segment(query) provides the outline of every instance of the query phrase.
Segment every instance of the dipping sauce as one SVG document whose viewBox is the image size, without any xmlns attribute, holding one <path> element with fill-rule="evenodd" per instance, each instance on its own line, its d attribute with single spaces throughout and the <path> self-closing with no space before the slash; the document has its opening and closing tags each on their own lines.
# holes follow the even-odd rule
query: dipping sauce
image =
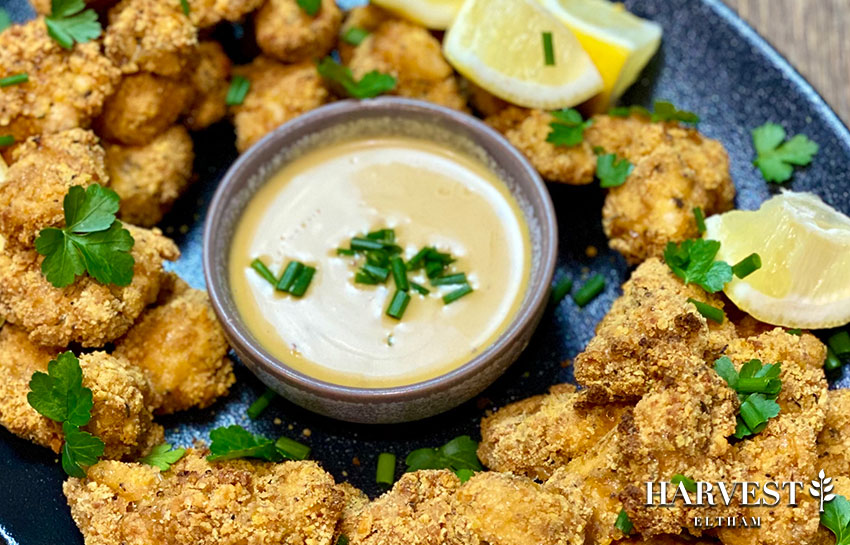
<svg viewBox="0 0 850 545">
<path fill-rule="evenodd" d="M 524 296 L 531 268 L 531 245 L 528 227 L 518 204 L 503 181 L 481 161 L 429 140 L 403 137 L 389 137 L 332 144 L 307 153 L 289 163 L 269 179 L 250 200 L 238 224 L 230 254 L 229 272 L 233 297 L 246 326 L 269 353 L 295 369 L 323 381 L 346 386 L 373 388 L 411 384 L 435 377 L 463 365 L 493 342 L 510 324 Z M 395 290 L 392 275 L 385 284 L 374 286 L 354 283 L 354 274 L 363 258 L 337 255 L 337 248 L 347 247 L 350 239 L 384 227 L 394 229 L 405 261 L 427 245 L 456 257 L 452 269 L 465 272 L 474 292 L 448 305 L 440 298 L 458 286 L 431 286 L 423 270 L 409 272 L 409 279 L 429 288 L 430 294 L 423 297 L 411 288 L 409 305 L 400 321 L 384 315 Z M 307 292 L 300 299 L 278 291 L 249 265 L 259 257 L 277 277 L 289 260 L 298 260 L 317 269 Z"/>
</svg>

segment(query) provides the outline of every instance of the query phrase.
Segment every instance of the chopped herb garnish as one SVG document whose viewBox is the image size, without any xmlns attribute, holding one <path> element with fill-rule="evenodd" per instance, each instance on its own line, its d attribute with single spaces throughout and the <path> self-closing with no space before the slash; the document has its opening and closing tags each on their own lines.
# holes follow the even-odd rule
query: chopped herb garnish
<svg viewBox="0 0 850 545">
<path fill-rule="evenodd" d="M 287 292 L 292 288 L 297 278 L 303 270 L 304 266 L 301 262 L 295 261 L 290 261 L 285 268 L 284 271 L 276 285 L 276 290 Z"/>
<path fill-rule="evenodd" d="M 386 311 L 387 315 L 398 320 L 401 319 L 410 301 L 410 296 L 407 292 L 397 289 L 394 294 Z"/>
<path fill-rule="evenodd" d="M 842 367 L 843 363 L 842 361 L 835 353 L 831 348 L 827 347 L 827 354 L 823 366 L 825 370 L 829 371 L 833 371 Z"/>
<path fill-rule="evenodd" d="M 338 537 L 335 545 L 349 545 L 349 538 L 344 534 L 343 534 Z"/>
<path fill-rule="evenodd" d="M 726 283 L 732 280 L 733 270 L 725 261 L 715 261 L 714 259 L 720 247 L 720 242 L 707 239 L 691 239 L 683 241 L 680 245 L 670 241 L 664 252 L 664 259 L 673 272 L 688 284 L 693 283 L 698 285 L 710 293 L 715 293 L 723 289 Z"/>
<path fill-rule="evenodd" d="M 624 509 L 621 509 L 620 513 L 619 513 L 614 525 L 618 529 L 624 534 L 627 535 L 631 533 L 633 528 L 633 525 L 628 515 Z"/>
<path fill-rule="evenodd" d="M 829 337 L 827 343 L 829 347 L 838 357 L 842 358 L 850 356 L 850 334 L 846 331 L 841 331 L 834 334 Z"/>
<path fill-rule="evenodd" d="M 474 475 L 474 471 L 469 469 L 462 469 L 455 471 L 456 476 L 457 476 L 461 483 L 465 483 Z"/>
<path fill-rule="evenodd" d="M 5 147 L 13 145 L 15 143 L 15 139 L 14 136 L 10 135 L 0 135 L 0 147 Z"/>
<path fill-rule="evenodd" d="M 293 460 L 303 460 L 309 457 L 311 450 L 308 446 L 293 440 L 286 437 L 279 437 L 275 443 L 275 447 L 281 455 L 285 458 Z"/>
<path fill-rule="evenodd" d="M 423 266 L 425 259 L 431 251 L 433 249 L 429 247 L 423 247 L 407 262 L 406 266 L 409 271 L 417 270 Z"/>
<path fill-rule="evenodd" d="M 788 334 L 798 336 L 802 335 L 802 329 L 798 328 L 793 328 L 795 329 L 790 329 L 785 332 Z"/>
<path fill-rule="evenodd" d="M 473 292 L 473 288 L 468 284 L 463 284 L 462 286 L 448 293 L 442 297 L 444 304 L 448 305 L 467 295 L 468 294 Z"/>
<path fill-rule="evenodd" d="M 276 392 L 270 388 L 266 388 L 266 390 L 251 404 L 247 410 L 248 417 L 253 420 L 258 418 L 276 396 Z"/>
<path fill-rule="evenodd" d="M 172 449 L 172 444 L 164 443 L 153 448 L 148 455 L 139 459 L 139 462 L 159 468 L 162 471 L 168 471 L 172 465 L 181 459 L 187 450 L 180 448 Z"/>
<path fill-rule="evenodd" d="M 792 175 L 794 166 L 801 166 L 808 165 L 819 148 L 818 144 L 812 141 L 804 135 L 797 135 L 785 142 L 786 132 L 784 128 L 777 124 L 769 122 L 752 130 L 752 137 L 757 156 L 753 163 L 761 172 L 764 179 L 768 182 L 782 183 L 790 179 Z"/>
<path fill-rule="evenodd" d="M 694 299 L 689 297 L 687 300 L 694 305 L 699 313 L 706 318 L 718 323 L 723 323 L 725 316 L 725 312 L 721 309 Z"/>
<path fill-rule="evenodd" d="M 390 259 L 390 263 L 395 285 L 398 290 L 406 292 L 411 288 L 407 277 L 407 271 L 406 266 L 402 258 L 395 256 Z"/>
<path fill-rule="evenodd" d="M 337 255 L 342 256 L 354 256 L 356 255 L 356 251 L 352 249 L 348 248 L 337 248 L 336 253 Z"/>
<path fill-rule="evenodd" d="M 298 6 L 306 13 L 311 16 L 316 16 L 321 6 L 321 0 L 297 0 Z"/>
<path fill-rule="evenodd" d="M 62 426 L 64 437 L 61 460 L 62 467 L 69 476 L 83 478 L 87 475 L 84 468 L 94 465 L 103 454 L 105 445 L 99 438 L 81 429 L 77 426 L 64 422 Z"/>
<path fill-rule="evenodd" d="M 425 263 L 425 268 L 426 276 L 431 280 L 441 276 L 446 266 L 445 264 L 439 261 L 430 261 Z"/>
<path fill-rule="evenodd" d="M 446 275 L 435 278 L 429 282 L 434 286 L 452 285 L 463 284 L 467 284 L 467 278 L 465 273 L 455 273 L 457 274 Z"/>
<path fill-rule="evenodd" d="M 309 454 L 310 449 L 304 445 L 282 436 L 277 442 L 260 435 L 256 435 L 237 425 L 215 428 L 210 433 L 211 442 L 209 447 L 211 455 L 207 456 L 207 460 L 214 461 L 242 458 L 254 458 L 272 462 L 279 462 L 285 458 L 299 460 L 306 458 Z"/>
<path fill-rule="evenodd" d="M 273 286 L 277 286 L 277 280 L 274 275 L 262 261 L 260 258 L 256 258 L 250 264 L 251 268 L 255 270 L 260 276 L 266 280 Z"/>
<path fill-rule="evenodd" d="M 355 283 L 369 285 L 376 285 L 382 282 L 367 272 L 360 270 L 355 273 L 354 279 Z"/>
<path fill-rule="evenodd" d="M 737 428 L 733 436 L 739 439 L 759 433 L 764 430 L 769 420 L 779 414 L 780 408 L 775 399 L 781 390 L 782 385 L 779 377 L 781 369 L 779 363 L 773 364 L 763 364 L 760 360 L 754 359 L 746 362 L 738 372 L 728 357 L 723 356 L 715 361 L 715 370 L 737 394 L 741 403 L 737 420 Z"/>
<path fill-rule="evenodd" d="M 411 281 L 410 283 L 410 287 L 416 291 L 421 295 L 423 296 L 427 296 L 430 292 L 428 289 L 420 284 Z"/>
<path fill-rule="evenodd" d="M 842 495 L 836 495 L 830 500 L 825 500 L 823 511 L 820 515 L 820 520 L 821 524 L 832 532 L 836 537 L 836 545 L 850 545 L 850 502 Z"/>
<path fill-rule="evenodd" d="M 680 110 L 669 101 L 657 100 L 654 103 L 653 112 L 650 119 L 654 122 L 661 121 L 676 121 L 684 123 L 698 123 L 700 120 L 699 116 L 692 112 L 684 110 Z"/>
<path fill-rule="evenodd" d="M 570 291 L 573 285 L 573 281 L 571 277 L 565 276 L 558 281 L 552 289 L 551 293 L 550 302 L 552 306 L 558 305 L 566 296 Z"/>
<path fill-rule="evenodd" d="M 410 472 L 427 469 L 448 469 L 454 471 L 456 475 L 463 480 L 469 476 L 469 472 L 482 471 L 483 467 L 477 456 L 478 443 L 473 440 L 468 436 L 464 435 L 455 438 L 439 448 L 423 448 L 412 451 L 405 459 L 406 471 Z"/>
<path fill-rule="evenodd" d="M 340 87 L 348 95 L 359 99 L 371 98 L 392 90 L 396 85 L 396 78 L 391 75 L 373 71 L 364 75 L 359 81 L 355 80 L 350 69 L 340 64 L 331 57 L 326 57 L 318 63 L 318 71 L 321 76 Z"/>
<path fill-rule="evenodd" d="M 604 188 L 608 188 L 620 186 L 624 183 L 634 167 L 627 159 L 623 158 L 618 160 L 616 154 L 603 154 L 597 156 L 596 175 L 600 182 L 600 186 Z"/>
<path fill-rule="evenodd" d="M 184 15 L 189 16 L 190 14 L 190 7 L 188 1 L 189 0 L 180 0 L 180 2 L 181 8 L 184 14 Z"/>
<path fill-rule="evenodd" d="M 705 220 L 705 216 L 703 211 L 701 207 L 695 207 L 693 210 L 693 215 L 694 213 L 697 229 L 699 234 L 705 233 L 706 229 Z"/>
<path fill-rule="evenodd" d="M 357 46 L 369 35 L 369 31 L 359 27 L 349 27 L 342 35 L 342 40 L 351 45 Z"/>
<path fill-rule="evenodd" d="M 385 243 L 368 237 L 356 237 L 351 239 L 350 246 L 351 250 L 383 250 L 385 246 Z"/>
<path fill-rule="evenodd" d="M 600 274 L 595 274 L 580 287 L 573 296 L 574 302 L 581 307 L 585 306 L 597 296 L 604 288 L 606 284 L 605 278 Z"/>
<path fill-rule="evenodd" d="M 8 76 L 0 79 L 0 87 L 6 87 L 19 84 L 25 83 L 29 81 L 28 73 L 19 73 L 14 75 Z"/>
<path fill-rule="evenodd" d="M 231 80 L 226 97 L 226 104 L 230 106 L 241 105 L 250 89 L 251 83 L 249 79 L 240 75 L 235 75 Z"/>
<path fill-rule="evenodd" d="M 102 32 L 102 27 L 98 21 L 97 14 L 93 9 L 87 9 L 84 0 L 52 0 L 51 9 L 51 14 L 44 19 L 49 34 L 62 48 L 71 49 L 75 43 L 85 43 L 98 38 Z"/>
<path fill-rule="evenodd" d="M 2 8 L 0 8 L 0 32 L 12 25 L 11 24 L 11 19 L 6 11 Z"/>
<path fill-rule="evenodd" d="M 76 277 L 87 273 L 101 283 L 128 286 L 132 281 L 135 261 L 130 252 L 135 242 L 130 233 L 116 217 L 119 206 L 119 197 L 114 191 L 93 183 L 86 190 L 81 186 L 72 186 L 63 201 L 65 228 L 49 227 L 41 230 L 35 244 L 36 251 L 45 257 L 41 265 L 41 271 L 53 286 L 61 288 L 72 284 Z"/>
<path fill-rule="evenodd" d="M 362 271 L 370 275 L 371 277 L 380 282 L 385 282 L 388 278 L 390 274 L 389 268 L 377 266 L 368 263 L 362 266 Z"/>
<path fill-rule="evenodd" d="M 544 55 L 544 62 L 546 66 L 555 66 L 555 58 L 553 44 L 553 38 L 551 32 L 543 32 L 542 36 Z"/>
<path fill-rule="evenodd" d="M 394 454 L 384 452 L 379 454 L 377 462 L 376 477 L 376 483 L 384 485 L 392 485 L 395 479 L 396 457 Z"/>
<path fill-rule="evenodd" d="M 761 268 L 762 264 L 760 256 L 757 253 L 753 253 L 748 256 L 732 267 L 733 274 L 739 278 L 744 278 Z"/>
<path fill-rule="evenodd" d="M 675 474 L 671 479 L 672 484 L 678 487 L 681 482 L 684 486 L 685 490 L 692 493 L 697 491 L 696 482 L 692 479 L 681 474 Z"/>
<path fill-rule="evenodd" d="M 296 278 L 289 292 L 292 295 L 299 298 L 305 294 L 309 286 L 316 271 L 314 267 L 305 265 Z"/>
<path fill-rule="evenodd" d="M 381 229 L 367 233 L 366 238 L 382 241 L 386 245 L 392 245 L 395 241 L 395 233 L 394 229 L 384 228 L 386 229 Z"/>
<path fill-rule="evenodd" d="M 579 112 L 574 109 L 570 108 L 550 112 L 554 120 L 549 125 L 551 130 L 547 136 L 546 141 L 556 146 L 571 147 L 576 145 L 582 142 L 584 131 L 592 125 L 592 120 L 584 120 Z"/>
</svg>

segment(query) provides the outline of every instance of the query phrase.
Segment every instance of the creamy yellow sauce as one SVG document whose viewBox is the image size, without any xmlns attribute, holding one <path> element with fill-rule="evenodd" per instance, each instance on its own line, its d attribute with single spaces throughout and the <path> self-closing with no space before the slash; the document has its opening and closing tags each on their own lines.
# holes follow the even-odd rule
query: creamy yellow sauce
<svg viewBox="0 0 850 545">
<path fill-rule="evenodd" d="M 303 373 L 331 383 L 368 388 L 410 384 L 435 377 L 462 365 L 488 346 L 503 332 L 519 308 L 529 276 L 531 257 L 529 231 L 522 212 L 504 182 L 481 162 L 431 141 L 402 137 L 350 141 L 312 151 L 289 163 L 271 177 L 250 200 L 238 224 L 230 254 L 229 270 L 233 297 L 246 326 L 269 353 Z M 383 227 L 393 228 L 407 260 L 424 246 L 433 246 L 458 258 L 452 269 L 466 273 L 474 292 L 447 306 L 440 297 L 458 286 L 431 287 L 422 271 L 411 273 L 410 279 L 430 288 L 431 294 L 424 297 L 411 290 L 411 300 L 401 322 L 384 315 L 395 288 L 391 277 L 385 285 L 369 286 L 353 283 L 359 260 L 335 255 L 337 247 L 347 247 L 351 238 Z M 306 294 L 301 299 L 277 292 L 249 266 L 259 256 L 278 277 L 288 260 L 298 260 L 318 269 Z"/>
</svg>

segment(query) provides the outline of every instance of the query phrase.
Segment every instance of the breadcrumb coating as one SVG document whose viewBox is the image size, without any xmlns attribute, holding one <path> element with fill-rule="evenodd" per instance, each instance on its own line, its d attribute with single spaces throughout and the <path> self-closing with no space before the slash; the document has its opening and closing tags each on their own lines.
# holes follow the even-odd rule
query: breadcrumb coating
<svg viewBox="0 0 850 545">
<path fill-rule="evenodd" d="M 254 11 L 263 4 L 263 0 L 188 0 L 190 10 L 189 17 L 193 23 L 200 29 L 204 29 L 212 26 L 222 21 L 228 21 L 235 22 L 240 20 L 248 14 Z"/>
<path fill-rule="evenodd" d="M 44 19 L 40 17 L 21 25 L 12 25 L 0 33 L 0 78 L 26 72 L 29 82 L 0 88 L 0 134 L 12 135 L 18 143 L 34 135 L 54 133 L 77 127 L 88 127 L 92 119 L 99 114 L 106 98 L 112 94 L 120 76 L 118 69 L 102 54 L 100 41 L 77 44 L 70 50 L 64 49 L 48 35 Z"/>
<path fill-rule="evenodd" d="M 242 104 L 231 108 L 237 135 L 237 149 L 242 153 L 269 132 L 295 117 L 320 106 L 329 100 L 329 93 L 313 62 L 307 62 L 291 65 L 285 65 L 261 55 L 249 64 L 234 69 L 234 74 L 241 75 L 251 81 L 251 87 Z"/>
<path fill-rule="evenodd" d="M 104 162 L 104 151 L 93 132 L 81 129 L 72 129 L 67 131 L 30 138 L 13 152 L 14 163 L 9 167 L 5 183 L 0 186 L 0 233 L 5 237 L 7 244 L 26 248 L 31 246 L 41 230 L 46 227 L 64 225 L 63 199 L 71 186 L 78 185 L 86 187 L 93 183 L 107 185 L 109 179 Z"/>
<path fill-rule="evenodd" d="M 52 11 L 52 0 L 29 0 L 36 13 L 40 15 L 50 15 Z M 110 7 L 115 4 L 118 0 L 85 0 L 85 6 L 94 9 L 97 11 L 102 11 Z"/>
<path fill-rule="evenodd" d="M 442 55 L 440 42 L 424 28 L 405 21 L 393 19 L 382 23 L 359 44 L 353 51 L 349 65 L 355 77 L 360 78 L 367 73 L 375 70 L 392 75 L 397 78 L 397 83 L 391 94 L 432 102 L 451 108 L 463 111 L 467 110 L 465 97 L 461 95 L 454 72 Z"/>
<path fill-rule="evenodd" d="M 163 440 L 163 428 L 153 422 L 149 404 L 150 386 L 144 374 L 125 360 L 100 352 L 80 354 L 79 359 L 83 374 L 83 385 L 92 390 L 93 397 L 92 420 L 83 428 L 105 442 L 104 457 L 113 459 L 128 458 L 144 455 Z M 44 348 L 33 344 L 25 332 L 7 323 L 0 331 L 0 423 L 13 433 L 59 453 L 63 442 L 61 425 L 39 414 L 28 403 L 29 382 L 36 371 L 47 372 L 48 362 L 64 350 Z"/>
<path fill-rule="evenodd" d="M 208 462 L 203 451 L 189 449 L 184 457 L 163 473 L 154 467 L 143 464 L 102 461 L 90 468 L 86 479 L 69 478 L 63 486 L 73 517 L 83 534 L 87 545 L 161 545 L 237 545 L 254 544 L 331 545 L 335 526 L 343 507 L 343 493 L 335 486 L 333 478 L 312 461 L 288 462 L 274 464 L 243 460 Z"/>
<path fill-rule="evenodd" d="M 825 423 L 817 438 L 818 466 L 829 476 L 839 476 L 850 477 L 850 389 L 836 389 L 828 391 L 825 415 Z"/>
<path fill-rule="evenodd" d="M 105 30 L 103 41 L 106 54 L 123 72 L 128 74 L 140 71 L 145 71 L 164 76 L 176 77 L 184 73 L 190 67 L 198 45 L 197 28 L 183 12 L 179 1 L 165 0 L 123 0 L 109 11 L 109 24 Z"/>
<path fill-rule="evenodd" d="M 122 78 L 117 90 L 105 103 L 102 115 L 95 121 L 95 129 L 104 139 L 129 145 L 142 145 L 147 144 L 174 124 L 182 114 L 188 110 L 194 98 L 194 91 L 192 85 L 185 81 L 159 76 L 145 71 Z"/>
<path fill-rule="evenodd" d="M 106 166 L 109 172 L 110 186 L 120 197 L 119 219 L 132 224 L 147 227 L 157 224 L 172 205 L 188 186 L 191 178 L 194 157 L 192 140 L 184 126 L 176 125 L 154 138 L 149 144 L 138 146 L 127 146 L 119 144 L 106 144 L 105 149 Z"/>
<path fill-rule="evenodd" d="M 156 300 L 160 287 L 163 259 L 174 260 L 179 256 L 179 251 L 173 241 L 163 236 L 158 229 L 148 230 L 127 225 L 135 243 L 131 252 L 135 260 L 134 277 L 128 286 L 103 285 L 89 276 L 78 277 L 74 283 L 64 288 L 56 288 L 46 280 L 40 269 L 43 258 L 34 250 L 12 250 L 7 246 L 0 251 L 0 313 L 8 322 L 18 325 L 28 331 L 30 340 L 38 344 L 49 346 L 65 346 L 74 341 L 85 347 L 100 347 L 126 333 L 145 307 Z"/>
<path fill-rule="evenodd" d="M 206 408 L 219 398 L 227 394 L 230 386 L 235 382 L 231 360 L 227 357 L 228 343 L 212 309 L 206 291 L 193 289 L 173 273 L 165 275 L 157 304 L 144 312 L 127 334 L 116 342 L 114 354 L 124 358 L 147 372 L 157 399 L 155 403 L 157 414 L 167 414 L 195 407 Z"/>
<path fill-rule="evenodd" d="M 223 119 L 227 112 L 226 97 L 228 92 L 231 66 L 231 62 L 218 42 L 210 41 L 202 41 L 199 46 L 197 54 L 197 62 L 190 76 L 190 80 L 194 90 L 194 100 L 185 116 L 184 123 L 191 131 L 201 130 Z"/>
<path fill-rule="evenodd" d="M 371 3 L 353 8 L 345 13 L 345 17 L 340 28 L 340 36 L 343 36 L 350 28 L 356 28 L 364 30 L 369 33 L 373 32 L 384 22 L 393 19 L 398 19 L 393 14 Z M 341 38 L 337 44 L 337 49 L 340 55 L 342 62 L 347 65 L 350 61 L 354 50 L 356 46 L 348 43 Z"/>
<path fill-rule="evenodd" d="M 337 487 L 343 494 L 343 498 L 344 506 L 337 524 L 334 536 L 332 543 L 336 544 L 341 536 L 345 536 L 354 535 L 355 523 L 357 517 L 361 512 L 370 502 L 369 497 L 361 490 L 346 482 L 337 485 Z"/>
<path fill-rule="evenodd" d="M 486 118 L 491 116 L 495 116 L 512 105 L 509 103 L 497 97 L 469 80 L 463 79 L 461 82 L 469 98 L 469 102 L 475 112 L 481 116 Z M 518 111 L 522 108 L 515 107 Z"/>
<path fill-rule="evenodd" d="M 334 0 L 321 0 L 319 11 L 313 16 L 306 13 L 295 0 L 266 0 L 254 16 L 256 40 L 263 53 L 285 63 L 293 63 L 317 59 L 325 56 L 331 51 L 336 43 L 343 15 Z"/>
</svg>

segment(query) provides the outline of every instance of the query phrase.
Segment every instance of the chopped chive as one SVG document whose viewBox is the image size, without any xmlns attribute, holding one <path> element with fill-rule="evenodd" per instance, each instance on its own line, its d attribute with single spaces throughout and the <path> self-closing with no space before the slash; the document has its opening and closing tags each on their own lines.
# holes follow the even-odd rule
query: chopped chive
<svg viewBox="0 0 850 545">
<path fill-rule="evenodd" d="M 543 32 L 542 36 L 544 52 L 544 60 L 546 66 L 551 66 L 555 65 L 555 60 L 553 44 L 552 33 L 550 32 Z"/>
<path fill-rule="evenodd" d="M 5 87 L 25 83 L 29 81 L 28 74 L 26 73 L 20 73 L 13 75 L 2 78 L 0 78 L 0 87 Z"/>
<path fill-rule="evenodd" d="M 349 538 L 344 534 L 343 534 L 338 537 L 335 545 L 349 545 Z"/>
<path fill-rule="evenodd" d="M 694 480 L 681 474 L 676 474 L 672 477 L 670 482 L 678 487 L 679 483 L 683 483 L 685 488 L 689 492 L 696 492 L 697 488 Z"/>
<path fill-rule="evenodd" d="M 831 348 L 827 347 L 827 355 L 823 365 L 824 369 L 828 371 L 832 371 L 838 369 L 842 367 L 843 363 L 839 357 L 835 353 Z"/>
<path fill-rule="evenodd" d="M 240 75 L 236 75 L 231 80 L 230 85 L 226 97 L 226 104 L 232 106 L 242 104 L 250 88 L 251 84 L 250 80 Z"/>
<path fill-rule="evenodd" d="M 351 239 L 350 247 L 354 250 L 383 250 L 385 245 L 381 242 L 368 238 L 360 237 L 356 237 Z"/>
<path fill-rule="evenodd" d="M 363 265 L 362 270 L 369 274 L 377 280 L 381 282 L 386 281 L 389 276 L 390 272 L 388 268 L 378 266 L 367 263 L 368 264 Z"/>
<path fill-rule="evenodd" d="M 258 257 L 252 261 L 250 266 L 261 276 L 266 280 L 273 285 L 273 286 L 277 284 L 277 280 L 274 275 L 262 261 Z"/>
<path fill-rule="evenodd" d="M 315 16 L 318 12 L 321 6 L 321 0 L 297 0 L 297 4 L 301 7 L 304 12 L 311 16 Z"/>
<path fill-rule="evenodd" d="M 342 256 L 352 256 L 356 255 L 356 251 L 350 248 L 337 248 L 336 253 L 337 255 Z"/>
<path fill-rule="evenodd" d="M 790 329 L 785 332 L 788 334 L 798 336 L 802 335 L 802 329 L 796 328 L 792 329 Z"/>
<path fill-rule="evenodd" d="M 294 297 L 301 297 L 305 293 L 309 286 L 316 270 L 314 267 L 309 266 L 305 266 L 303 268 L 296 278 L 294 283 L 289 291 Z"/>
<path fill-rule="evenodd" d="M 756 253 L 752 253 L 733 266 L 732 270 L 735 276 L 739 278 L 744 278 L 762 267 L 762 262 L 760 256 Z"/>
<path fill-rule="evenodd" d="M 446 266 L 441 261 L 427 261 L 425 267 L 426 276 L 430 279 L 433 279 L 441 275 Z"/>
<path fill-rule="evenodd" d="M 565 276 L 555 284 L 551 291 L 550 304 L 554 306 L 559 304 L 569 292 L 572 288 L 573 282 L 572 278 Z"/>
<path fill-rule="evenodd" d="M 10 135 L 0 135 L 0 147 L 10 146 L 11 145 L 15 143 L 15 141 L 14 136 Z"/>
<path fill-rule="evenodd" d="M 289 291 L 292 287 L 296 279 L 300 274 L 304 267 L 304 265 L 297 261 L 290 261 L 284 271 L 276 285 L 277 290 L 285 292 Z"/>
<path fill-rule="evenodd" d="M 421 295 L 426 296 L 431 292 L 427 288 L 415 282 L 410 281 L 410 284 L 411 288 L 418 292 Z"/>
<path fill-rule="evenodd" d="M 621 531 L 622 533 L 627 535 L 630 534 L 633 528 L 633 525 L 624 509 L 621 509 L 615 522 L 615 527 Z"/>
<path fill-rule="evenodd" d="M 434 286 L 450 285 L 463 284 L 467 283 L 467 279 L 465 273 L 457 273 L 455 274 L 447 275 L 438 277 L 431 280 L 431 284 Z"/>
<path fill-rule="evenodd" d="M 266 390 L 251 404 L 247 410 L 248 417 L 253 420 L 258 418 L 276 396 L 276 392 L 270 388 L 266 388 Z"/>
<path fill-rule="evenodd" d="M 465 296 L 473 291 L 473 288 L 468 284 L 464 284 L 459 288 L 455 290 L 450 292 L 442 297 L 445 305 L 450 304 Z"/>
<path fill-rule="evenodd" d="M 424 259 L 429 253 L 433 249 L 429 247 L 424 247 L 417 252 L 406 264 L 408 270 L 416 270 L 422 267 Z"/>
<path fill-rule="evenodd" d="M 384 452 L 379 454 L 377 462 L 376 479 L 377 484 L 392 485 L 394 481 L 396 466 L 396 457 L 394 454 Z"/>
<path fill-rule="evenodd" d="M 180 2 L 181 8 L 184 14 L 184 15 L 189 16 L 190 12 L 190 8 L 188 2 L 188 0 L 180 0 Z"/>
<path fill-rule="evenodd" d="M 387 315 L 400 321 L 404 313 L 410 300 L 410 296 L 406 291 L 396 290 L 386 312 Z"/>
<path fill-rule="evenodd" d="M 387 244 L 391 244 L 395 242 L 395 231 L 392 229 L 382 229 L 375 231 L 369 232 L 365 237 L 370 239 L 382 241 L 382 242 Z"/>
<path fill-rule="evenodd" d="M 309 455 L 311 450 L 308 446 L 293 440 L 286 437 L 280 437 L 275 443 L 275 447 L 284 457 L 295 460 L 305 460 Z"/>
<path fill-rule="evenodd" d="M 386 251 L 382 250 L 366 250 L 365 253 L 366 261 L 370 264 L 375 265 L 386 268 L 389 264 L 389 256 Z"/>
<path fill-rule="evenodd" d="M 434 247 L 428 248 L 427 261 L 433 261 L 442 263 L 444 265 L 448 265 L 455 261 L 449 253 L 441 252 L 438 251 Z"/>
<path fill-rule="evenodd" d="M 361 270 L 356 273 L 354 279 L 356 283 L 370 285 L 376 285 L 382 282 L 367 272 Z"/>
<path fill-rule="evenodd" d="M 397 289 L 405 292 L 409 290 L 410 286 L 407 276 L 406 267 L 402 258 L 395 256 L 391 258 L 390 263 L 395 284 Z"/>
<path fill-rule="evenodd" d="M 698 231 L 701 234 L 705 233 L 706 229 L 705 220 L 705 216 L 703 211 L 701 207 L 695 207 L 693 210 L 693 214 L 694 214 Z"/>
<path fill-rule="evenodd" d="M 777 395 L 781 389 L 781 380 L 767 377 L 739 377 L 735 390 L 740 393 L 761 393 L 771 395 Z"/>
<path fill-rule="evenodd" d="M 357 27 L 351 27 L 344 32 L 342 36 L 343 41 L 351 45 L 358 45 L 368 36 L 369 32 L 363 28 Z"/>
<path fill-rule="evenodd" d="M 699 313 L 704 317 L 718 323 L 723 323 L 725 316 L 725 312 L 721 309 L 691 298 L 686 299 L 694 305 Z"/>
<path fill-rule="evenodd" d="M 828 345 L 839 358 L 843 358 L 850 355 L 850 334 L 846 331 L 841 331 L 830 336 L 827 342 Z"/>
<path fill-rule="evenodd" d="M 586 281 L 573 296 L 574 301 L 581 307 L 585 306 L 599 294 L 604 288 L 606 284 L 605 278 L 600 274 L 596 274 Z"/>
</svg>

